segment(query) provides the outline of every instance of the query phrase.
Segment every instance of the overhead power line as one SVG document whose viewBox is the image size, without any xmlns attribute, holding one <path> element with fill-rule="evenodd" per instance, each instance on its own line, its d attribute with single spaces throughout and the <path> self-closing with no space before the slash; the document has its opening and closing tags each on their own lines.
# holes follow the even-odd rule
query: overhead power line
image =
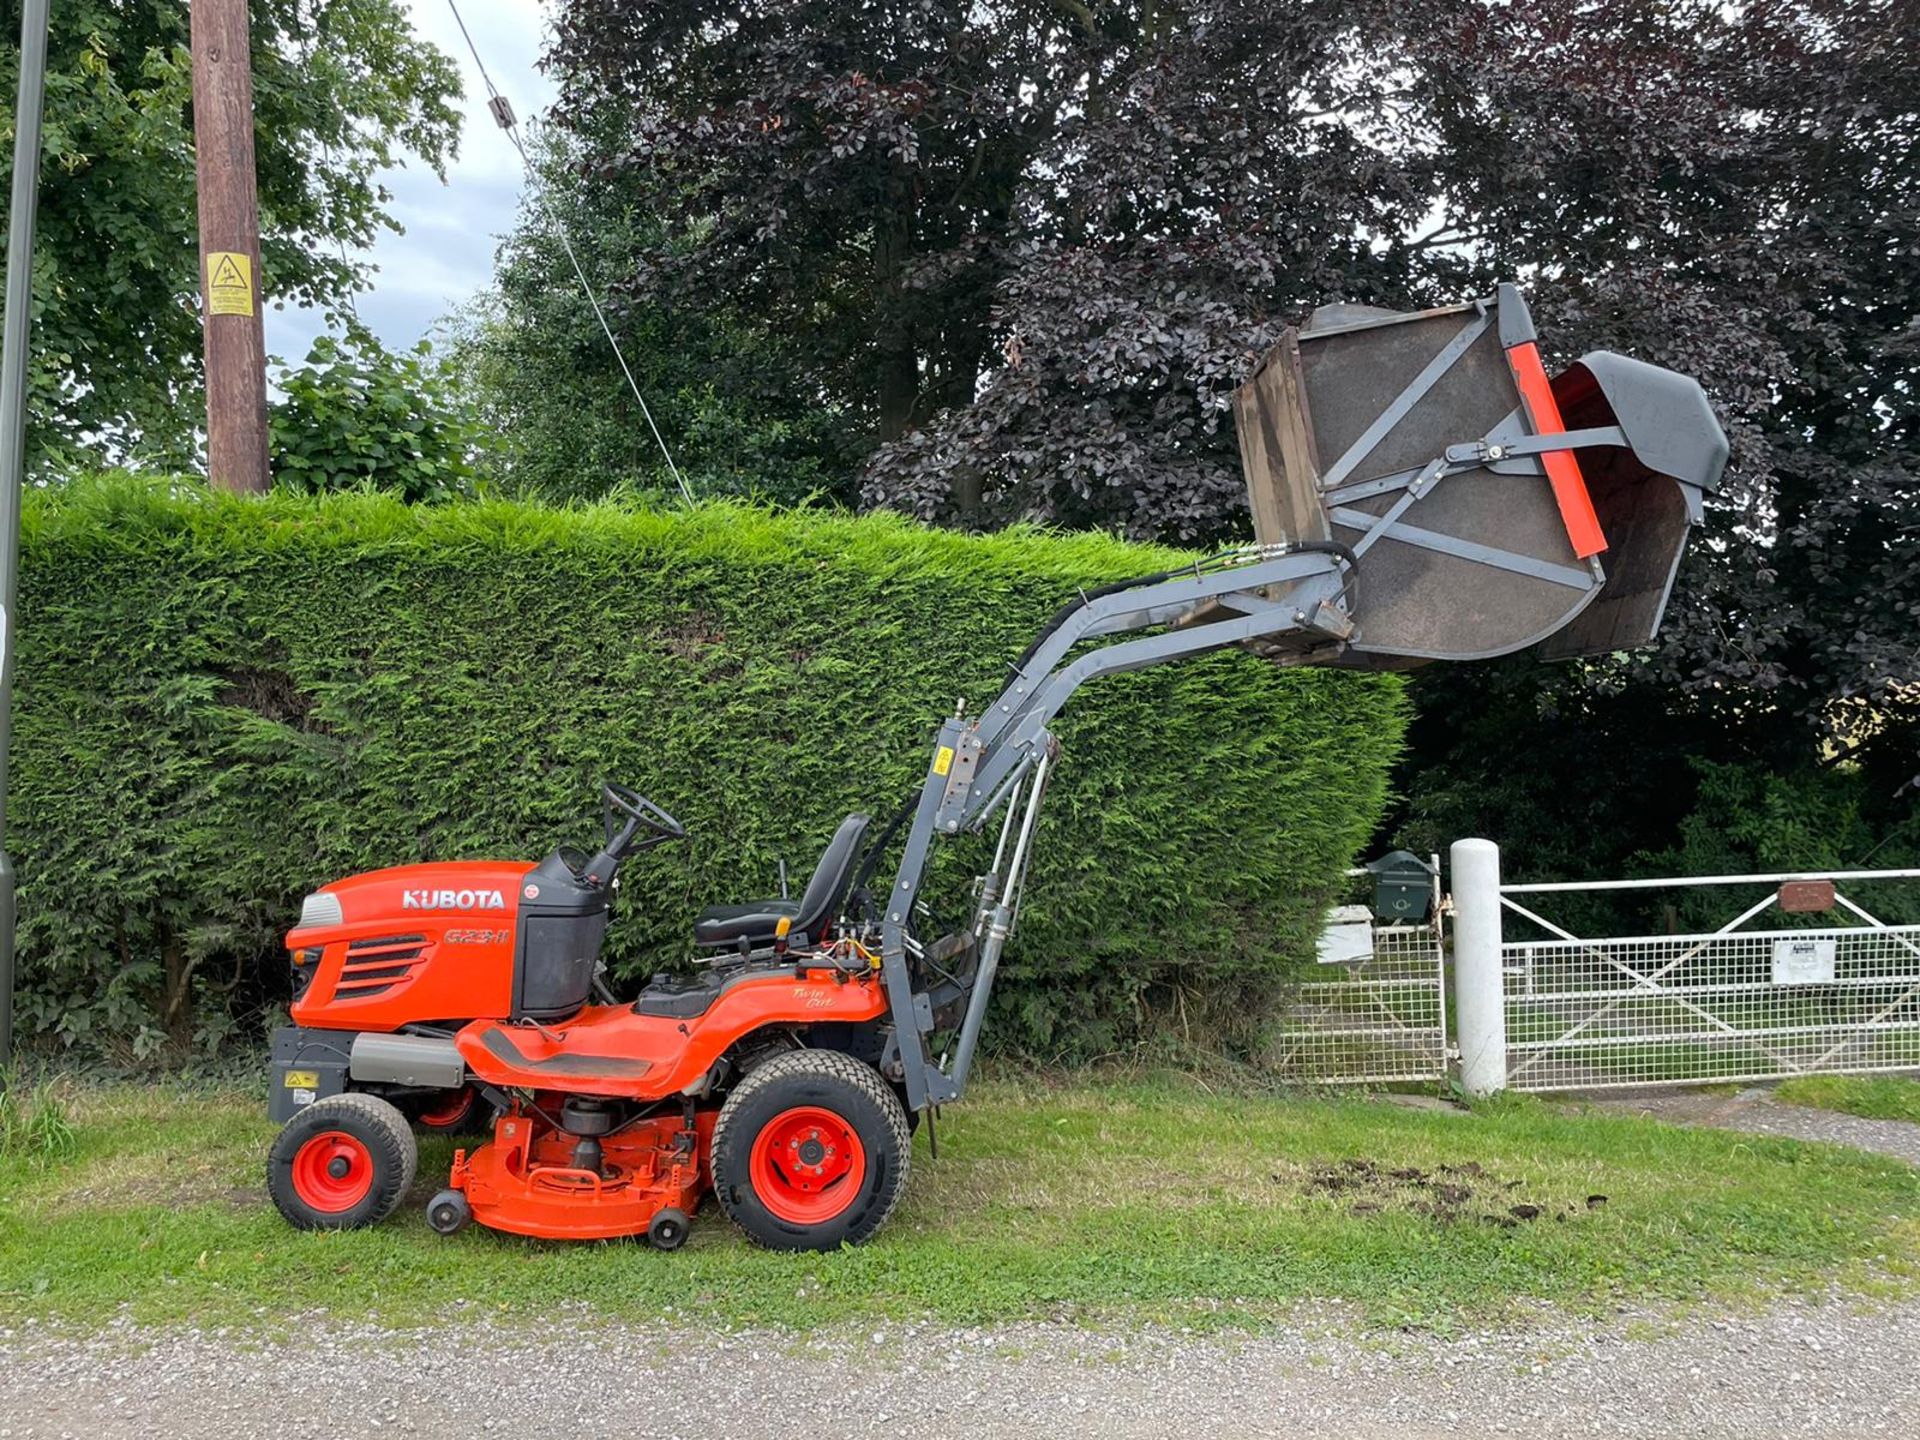
<svg viewBox="0 0 1920 1440">
<path fill-rule="evenodd" d="M 672 455 L 571 242 L 564 223 L 556 216 L 553 225 L 581 288 L 635 398 L 669 470 L 686 502 L 693 503 L 694 495 Z M 447 1 L 488 93 L 488 109 L 521 158 L 528 180 L 538 181 L 537 173 L 517 128 L 517 120 L 510 102 L 495 86 L 455 0 Z"/>
</svg>

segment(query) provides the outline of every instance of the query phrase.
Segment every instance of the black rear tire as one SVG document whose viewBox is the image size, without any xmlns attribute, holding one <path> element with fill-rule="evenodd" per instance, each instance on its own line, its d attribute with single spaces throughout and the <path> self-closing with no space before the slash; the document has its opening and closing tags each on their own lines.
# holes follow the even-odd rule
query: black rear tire
<svg viewBox="0 0 1920 1440">
<path fill-rule="evenodd" d="M 710 1159 L 715 1194 L 723 1211 L 759 1246 L 782 1251 L 821 1251 L 866 1241 L 887 1221 L 904 1190 L 909 1172 L 911 1144 L 907 1115 L 894 1091 L 873 1067 L 837 1051 L 801 1050 L 773 1058 L 749 1073 L 726 1099 L 714 1127 Z"/>
<path fill-rule="evenodd" d="M 381 1097 L 349 1092 L 321 1099 L 297 1112 L 276 1137 L 268 1157 L 268 1190 L 277 1208 L 296 1229 L 354 1229 L 377 1224 L 393 1213 L 413 1183 L 417 1165 L 416 1141 L 407 1120 L 396 1107 Z"/>
</svg>

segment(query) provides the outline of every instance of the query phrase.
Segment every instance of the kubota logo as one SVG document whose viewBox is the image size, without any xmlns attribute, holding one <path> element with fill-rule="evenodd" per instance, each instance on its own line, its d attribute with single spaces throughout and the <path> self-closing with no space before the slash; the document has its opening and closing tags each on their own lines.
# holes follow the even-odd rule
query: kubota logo
<svg viewBox="0 0 1920 1440">
<path fill-rule="evenodd" d="M 403 892 L 402 908 L 429 910 L 466 910 L 487 909 L 502 910 L 506 908 L 502 893 L 499 889 L 419 890 L 408 889 Z"/>
</svg>

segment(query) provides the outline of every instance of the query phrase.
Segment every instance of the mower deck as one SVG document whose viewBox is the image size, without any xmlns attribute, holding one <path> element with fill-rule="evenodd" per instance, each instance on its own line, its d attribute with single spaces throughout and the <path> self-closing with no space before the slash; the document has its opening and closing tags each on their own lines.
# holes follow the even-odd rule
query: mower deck
<svg viewBox="0 0 1920 1440">
<path fill-rule="evenodd" d="M 706 1163 L 715 1115 L 711 1110 L 696 1112 L 690 1128 L 683 1116 L 663 1116 L 634 1123 L 602 1141 L 599 1171 L 576 1164 L 575 1139 L 526 1114 L 501 1116 L 492 1139 L 472 1152 L 456 1151 L 449 1187 L 465 1196 L 474 1221 L 496 1230 L 545 1239 L 603 1239 L 647 1234 L 666 1249 L 678 1244 L 709 1182 Z M 655 1225 L 669 1211 L 668 1226 Z"/>
</svg>

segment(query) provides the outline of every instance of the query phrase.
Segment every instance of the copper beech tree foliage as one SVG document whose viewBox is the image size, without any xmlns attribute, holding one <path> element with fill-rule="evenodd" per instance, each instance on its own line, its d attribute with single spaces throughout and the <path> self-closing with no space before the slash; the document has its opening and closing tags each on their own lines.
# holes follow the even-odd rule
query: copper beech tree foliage
<svg viewBox="0 0 1920 1440">
<path fill-rule="evenodd" d="M 863 418 L 876 450 L 866 465 L 870 497 L 933 516 L 983 522 L 1013 514 L 1185 539 L 1218 529 L 1238 500 L 1222 400 L 1248 362 L 1291 314 L 1333 289 L 1406 294 L 1405 253 L 1378 253 L 1371 236 L 1404 232 L 1429 208 L 1430 168 L 1396 98 L 1407 82 L 1388 3 L 1249 4 L 843 3 L 565 0 L 549 60 L 562 78 L 561 120 L 584 135 L 617 135 L 588 166 L 598 178 L 644 176 L 684 227 L 633 254 L 628 291 L 649 302 L 733 311 L 806 344 L 806 366 L 790 383 Z"/>
<path fill-rule="evenodd" d="M 1574 6 L 1238 0 L 1101 4 L 1068 0 L 674 3 L 562 0 L 551 59 L 563 82 L 562 121 L 605 137 L 589 168 L 646 185 L 683 223 L 631 256 L 627 292 L 649 302 L 731 312 L 799 344 L 792 387 L 864 420 L 872 441 L 861 480 L 867 501 L 974 526 L 1020 517 L 1194 543 L 1241 533 L 1244 507 L 1225 397 L 1283 325 L 1332 297 L 1399 306 L 1457 300 L 1510 276 L 1526 282 L 1556 359 L 1612 347 L 1698 374 L 1720 406 L 1736 445 L 1729 481 L 1675 598 L 1664 643 L 1638 672 L 1696 695 L 1846 735 L 1883 725 L 1913 708 L 1920 562 L 1915 421 L 1920 305 L 1920 57 L 1913 0 L 1601 0 Z"/>
<path fill-rule="evenodd" d="M 1474 235 L 1460 283 L 1502 274 L 1535 275 L 1536 320 L 1566 359 L 1592 347 L 1618 348 L 1699 376 L 1720 408 L 1735 446 L 1727 483 L 1683 572 L 1660 649 L 1640 663 L 1645 677 L 1725 697 L 1752 739 L 1770 727 L 1750 724 L 1762 710 L 1803 736 L 1795 717 L 1814 716 L 1843 743 L 1913 723 L 1920 705 L 1920 293 L 1920 50 L 1911 43 L 1920 11 L 1910 0 L 1760 0 L 1747 5 L 1610 3 L 1563 14 L 1558 7 L 1465 8 L 1438 35 L 1425 108 L 1450 164 L 1443 199 Z"/>
</svg>

